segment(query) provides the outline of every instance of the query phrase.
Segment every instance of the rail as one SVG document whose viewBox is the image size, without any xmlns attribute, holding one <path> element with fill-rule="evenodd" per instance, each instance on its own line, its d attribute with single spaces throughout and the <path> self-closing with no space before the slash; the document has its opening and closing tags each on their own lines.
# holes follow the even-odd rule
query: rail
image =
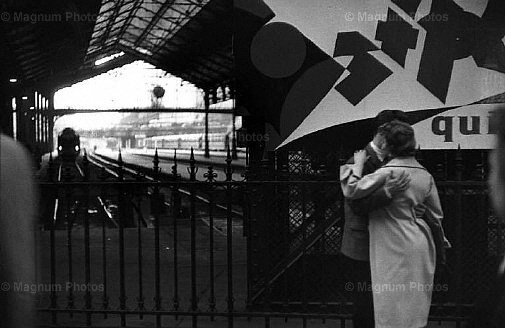
<svg viewBox="0 0 505 328">
<path fill-rule="evenodd" d="M 121 169 L 130 174 L 134 177 L 141 177 L 149 181 L 155 181 L 153 176 L 149 176 L 144 169 L 144 172 L 130 168 L 127 163 L 118 164 L 116 161 L 113 161 L 102 155 L 103 156 L 98 157 L 94 155 L 89 156 L 91 164 L 102 167 L 103 166 L 106 171 L 112 175 L 117 178 L 120 176 L 116 172 Z M 211 203 L 208 196 L 206 196 L 199 194 L 195 195 L 196 199 L 207 205 Z M 191 195 L 190 189 L 178 188 L 179 192 L 187 196 Z M 239 218 L 243 217 L 243 213 L 232 208 L 232 213 Z M 227 210 L 227 206 L 220 204 L 214 204 L 214 206 L 222 210 Z M 170 203 L 164 202 L 164 206 L 170 207 Z M 168 180 L 172 180 L 175 178 L 171 175 Z M 105 166 L 115 167 L 114 169 L 110 169 Z M 177 165 L 177 158 L 176 160 L 175 165 Z M 186 161 L 190 163 L 190 160 Z"/>
</svg>

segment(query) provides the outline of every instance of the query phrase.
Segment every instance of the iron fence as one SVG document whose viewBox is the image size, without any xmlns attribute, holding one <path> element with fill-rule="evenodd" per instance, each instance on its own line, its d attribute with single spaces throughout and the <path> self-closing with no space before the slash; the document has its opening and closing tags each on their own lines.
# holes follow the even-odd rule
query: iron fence
<svg viewBox="0 0 505 328">
<path fill-rule="evenodd" d="M 41 324 L 53 326 L 97 326 L 115 323 L 127 326 L 150 320 L 157 326 L 171 326 L 182 317 L 190 317 L 194 328 L 206 320 L 225 320 L 228 327 L 233 327 L 238 319 L 261 318 L 267 328 L 274 320 L 300 320 L 305 328 L 314 319 L 337 320 L 343 328 L 352 314 L 351 292 L 346 289 L 346 271 L 339 252 L 344 222 L 341 190 L 335 174 L 339 163 L 343 162 L 343 154 L 332 155 L 333 163 L 302 152 L 271 155 L 270 159 L 246 169 L 244 181 L 232 181 L 231 156 L 226 160 L 225 180 L 217 182 L 214 168 L 208 167 L 204 181 L 196 181 L 196 161 L 190 159 L 189 180 L 182 180 L 178 174 L 176 158 L 170 175 L 161 175 L 156 159 L 152 171 L 127 178 L 120 164 L 117 177 L 105 177 L 102 171 L 84 165 L 84 176 L 78 180 L 40 182 L 43 196 L 52 201 L 43 213 L 44 229 L 38 232 L 40 263 L 36 292 Z M 503 255 L 503 224 L 490 213 L 487 197 L 485 155 L 470 171 L 477 174 L 472 180 L 466 179 L 463 152 L 455 153 L 454 162 L 428 163 L 427 155 L 420 158 L 436 177 L 445 213 L 444 228 L 454 247 L 448 254 L 448 270 L 437 273 L 433 303 L 430 319 L 463 322 L 476 297 L 493 275 L 493 267 Z M 55 199 L 60 206 L 54 211 Z M 144 179 L 151 173 L 152 180 Z"/>
<path fill-rule="evenodd" d="M 430 319 L 435 320 L 455 321 L 459 325 L 469 315 L 477 296 L 486 290 L 504 253 L 503 242 L 503 223 L 494 216 L 488 204 L 487 177 L 487 151 L 464 151 L 459 149 L 450 151 L 418 151 L 417 157 L 435 177 L 445 215 L 443 224 L 447 235 L 454 247 L 448 251 L 448 267 L 437 270 Z M 347 314 L 351 309 L 349 294 L 344 283 L 347 279 L 345 266 L 338 252 L 342 238 L 343 217 L 340 191 L 338 186 L 325 186 L 324 182 L 320 182 L 315 192 L 305 188 L 300 188 L 293 184 L 282 198 L 287 201 L 288 212 L 279 215 L 290 218 L 280 229 L 273 227 L 266 235 L 274 236 L 284 231 L 293 232 L 293 227 L 302 227 L 301 239 L 309 238 L 315 226 L 320 229 L 312 240 L 310 250 L 303 246 L 297 249 L 297 261 L 269 276 L 276 276 L 276 281 L 271 280 L 261 291 L 282 308 L 309 308 L 313 311 L 324 312 L 329 310 Z M 276 155 L 277 178 L 288 181 L 297 180 L 330 181 L 338 179 L 338 169 L 351 155 L 342 151 L 324 154 L 299 151 Z M 289 287 L 290 295 L 285 294 L 282 289 L 286 281 L 300 281 L 299 285 Z M 323 224 L 334 213 L 335 221 L 327 227 Z M 296 247 L 297 238 L 293 238 L 290 245 Z M 256 301 L 261 305 L 262 297 L 256 297 Z M 292 254 L 286 258 L 296 258 Z"/>
</svg>

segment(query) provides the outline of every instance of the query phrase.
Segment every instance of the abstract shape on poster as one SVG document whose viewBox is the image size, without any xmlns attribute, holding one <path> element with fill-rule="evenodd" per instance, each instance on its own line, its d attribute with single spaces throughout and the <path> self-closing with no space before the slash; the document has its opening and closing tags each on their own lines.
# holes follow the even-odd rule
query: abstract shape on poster
<svg viewBox="0 0 505 328">
<path fill-rule="evenodd" d="M 505 49 L 500 39 L 505 35 L 504 22 L 497 23 L 488 11 L 491 0 L 482 18 L 472 13 L 465 11 L 453 1 L 433 1 L 430 14 L 422 18 L 418 23 L 427 31 L 417 79 L 426 88 L 445 104 L 454 66 L 454 61 L 472 56 L 479 67 L 505 72 L 505 60 L 497 61 L 496 58 L 488 55 L 497 51 L 505 54 Z M 482 34 L 484 30 L 492 31 L 492 37 Z M 449 19 L 434 20 L 433 17 L 446 17 Z"/>
<path fill-rule="evenodd" d="M 265 25 L 254 37 L 251 44 L 251 51 L 250 53 L 252 62 L 257 69 L 265 75 L 274 78 L 283 78 L 288 77 L 294 74 L 301 68 L 306 56 L 307 49 L 304 37 L 296 28 L 289 24 L 280 22 Z"/>
<path fill-rule="evenodd" d="M 415 19 L 416 13 L 419 6 L 421 2 L 421 0 L 392 0 L 392 3 L 396 4 L 396 5 L 408 14 L 411 18 Z"/>
<path fill-rule="evenodd" d="M 368 39 L 357 31 L 353 31 L 351 32 L 338 32 L 333 57 L 354 55 L 358 55 L 373 51 L 380 49 Z"/>
<path fill-rule="evenodd" d="M 389 8 L 387 16 L 387 21 L 378 21 L 375 39 L 383 42 L 380 49 L 403 67 L 404 67 L 408 49 L 415 49 L 416 47 L 419 31 L 415 29 L 395 12 Z"/>
<path fill-rule="evenodd" d="M 370 53 L 365 53 L 360 55 L 355 56 L 347 68 L 347 69 L 351 74 L 338 84 L 335 88 L 341 94 L 351 103 L 355 106 L 356 105 L 369 94 L 381 83 L 392 74 L 392 71 L 375 58 Z"/>
</svg>

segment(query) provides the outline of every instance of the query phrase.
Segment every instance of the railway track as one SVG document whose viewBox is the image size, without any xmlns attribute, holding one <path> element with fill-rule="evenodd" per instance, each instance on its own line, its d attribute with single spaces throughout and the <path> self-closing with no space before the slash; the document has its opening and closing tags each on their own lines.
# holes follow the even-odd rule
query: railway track
<svg viewBox="0 0 505 328">
<path fill-rule="evenodd" d="M 73 199 L 63 206 L 62 210 L 61 195 L 57 192 L 54 200 L 54 204 L 52 212 L 52 221 L 55 226 L 61 226 L 66 224 L 70 226 L 75 223 L 74 220 L 69 220 L 70 216 L 79 211 L 81 204 L 80 197 L 75 197 L 78 199 Z M 84 181 L 85 175 L 81 162 L 80 164 L 76 158 L 76 162 L 61 161 L 58 159 L 59 164 L 58 164 L 56 172 L 56 181 L 60 182 Z M 100 208 L 103 214 L 102 219 L 106 221 L 109 226 L 118 227 L 119 225 L 108 205 L 108 201 L 99 196 L 94 196 L 89 207 L 91 212 L 94 213 L 96 208 Z M 102 224 L 101 220 L 99 220 L 98 225 Z M 69 199 L 68 194 L 64 198 Z"/>
<path fill-rule="evenodd" d="M 226 235 L 225 222 L 229 216 L 233 221 L 234 226 L 244 226 L 244 218 L 241 200 L 235 198 L 229 207 L 228 202 L 231 198 L 227 198 L 226 185 L 209 183 L 209 181 L 199 181 L 195 187 L 188 185 L 184 179 L 180 178 L 181 184 L 174 183 L 173 176 L 164 173 L 159 175 L 157 181 L 171 183 L 156 189 L 152 186 L 140 184 L 137 191 L 132 191 L 131 185 L 125 184 L 128 196 L 122 201 L 115 186 L 106 183 L 119 181 L 132 182 L 152 182 L 156 181 L 155 175 L 152 169 L 129 163 L 119 163 L 115 160 L 92 154 L 86 154 L 87 166 L 83 162 L 83 157 L 79 157 L 75 163 L 55 161 L 57 169 L 53 171 L 53 180 L 64 184 L 55 187 L 54 206 L 50 210 L 52 214 L 52 224 L 58 229 L 70 228 L 74 225 L 84 225 L 85 220 L 89 220 L 92 226 L 100 226 L 105 225 L 111 228 L 120 228 L 119 216 L 126 203 L 128 216 L 127 223 L 123 222 L 124 227 L 153 227 L 152 202 L 156 195 L 162 195 L 161 201 L 162 213 L 169 214 L 176 217 L 178 222 L 188 222 L 192 215 L 200 222 L 212 228 L 221 234 Z M 65 182 L 84 184 L 85 188 L 66 186 Z M 163 226 L 171 221 L 163 220 Z M 236 198 L 240 197 L 238 193 L 234 192 Z M 90 185 L 86 185 L 86 181 L 90 181 Z M 83 214 L 86 209 L 89 214 Z M 96 183 L 101 181 L 106 184 Z M 72 189 L 72 194 L 68 193 Z"/>
<path fill-rule="evenodd" d="M 112 161 L 107 159 L 103 156 L 92 155 L 88 157 L 91 163 L 97 166 L 102 167 L 106 172 L 110 173 L 114 177 L 119 179 L 119 174 L 117 173 L 121 170 L 131 175 L 132 178 L 136 179 L 141 178 L 151 182 L 155 180 L 154 173 L 150 173 L 153 175 L 146 174 L 146 171 L 141 172 L 123 165 L 119 165 L 116 161 Z M 220 210 L 227 211 L 228 207 L 225 205 L 212 201 L 210 196 L 202 192 L 198 192 L 194 197 L 200 202 L 207 205 L 211 205 L 211 204 Z M 186 188 L 180 187 L 176 189 L 182 194 L 189 197 L 193 194 L 192 191 Z M 239 210 L 231 208 L 231 213 L 237 218 L 243 219 L 243 212 Z M 168 202 L 164 202 L 165 206 L 169 207 L 172 205 Z"/>
<path fill-rule="evenodd" d="M 57 170 L 57 180 L 58 182 L 62 182 L 64 177 L 63 173 L 64 170 L 68 172 L 65 172 L 66 176 L 70 176 L 70 170 L 75 169 L 79 176 L 82 178 L 84 177 L 84 173 L 82 169 L 77 162 L 70 163 L 64 162 L 60 163 Z M 53 213 L 53 223 L 55 224 L 57 220 L 58 216 L 59 204 L 59 199 L 58 194 L 55 199 Z"/>
</svg>

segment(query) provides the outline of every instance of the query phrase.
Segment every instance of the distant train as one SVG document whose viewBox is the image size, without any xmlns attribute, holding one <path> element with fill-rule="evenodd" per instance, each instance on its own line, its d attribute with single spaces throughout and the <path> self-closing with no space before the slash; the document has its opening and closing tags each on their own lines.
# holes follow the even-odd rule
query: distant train
<svg viewBox="0 0 505 328">
<path fill-rule="evenodd" d="M 78 134 L 71 128 L 65 128 L 62 132 L 58 137 L 58 154 L 60 159 L 64 161 L 75 161 L 77 157 L 80 153 L 80 138 Z"/>
<path fill-rule="evenodd" d="M 141 148 L 149 148 L 172 149 L 176 148 L 179 149 L 189 149 L 192 147 L 195 149 L 203 149 L 205 146 L 204 135 L 200 133 L 196 134 L 188 134 L 170 135 L 160 136 L 138 139 L 136 147 Z M 226 149 L 227 142 L 231 146 L 230 134 L 225 133 L 209 133 L 208 137 L 209 141 L 209 149 Z"/>
</svg>

